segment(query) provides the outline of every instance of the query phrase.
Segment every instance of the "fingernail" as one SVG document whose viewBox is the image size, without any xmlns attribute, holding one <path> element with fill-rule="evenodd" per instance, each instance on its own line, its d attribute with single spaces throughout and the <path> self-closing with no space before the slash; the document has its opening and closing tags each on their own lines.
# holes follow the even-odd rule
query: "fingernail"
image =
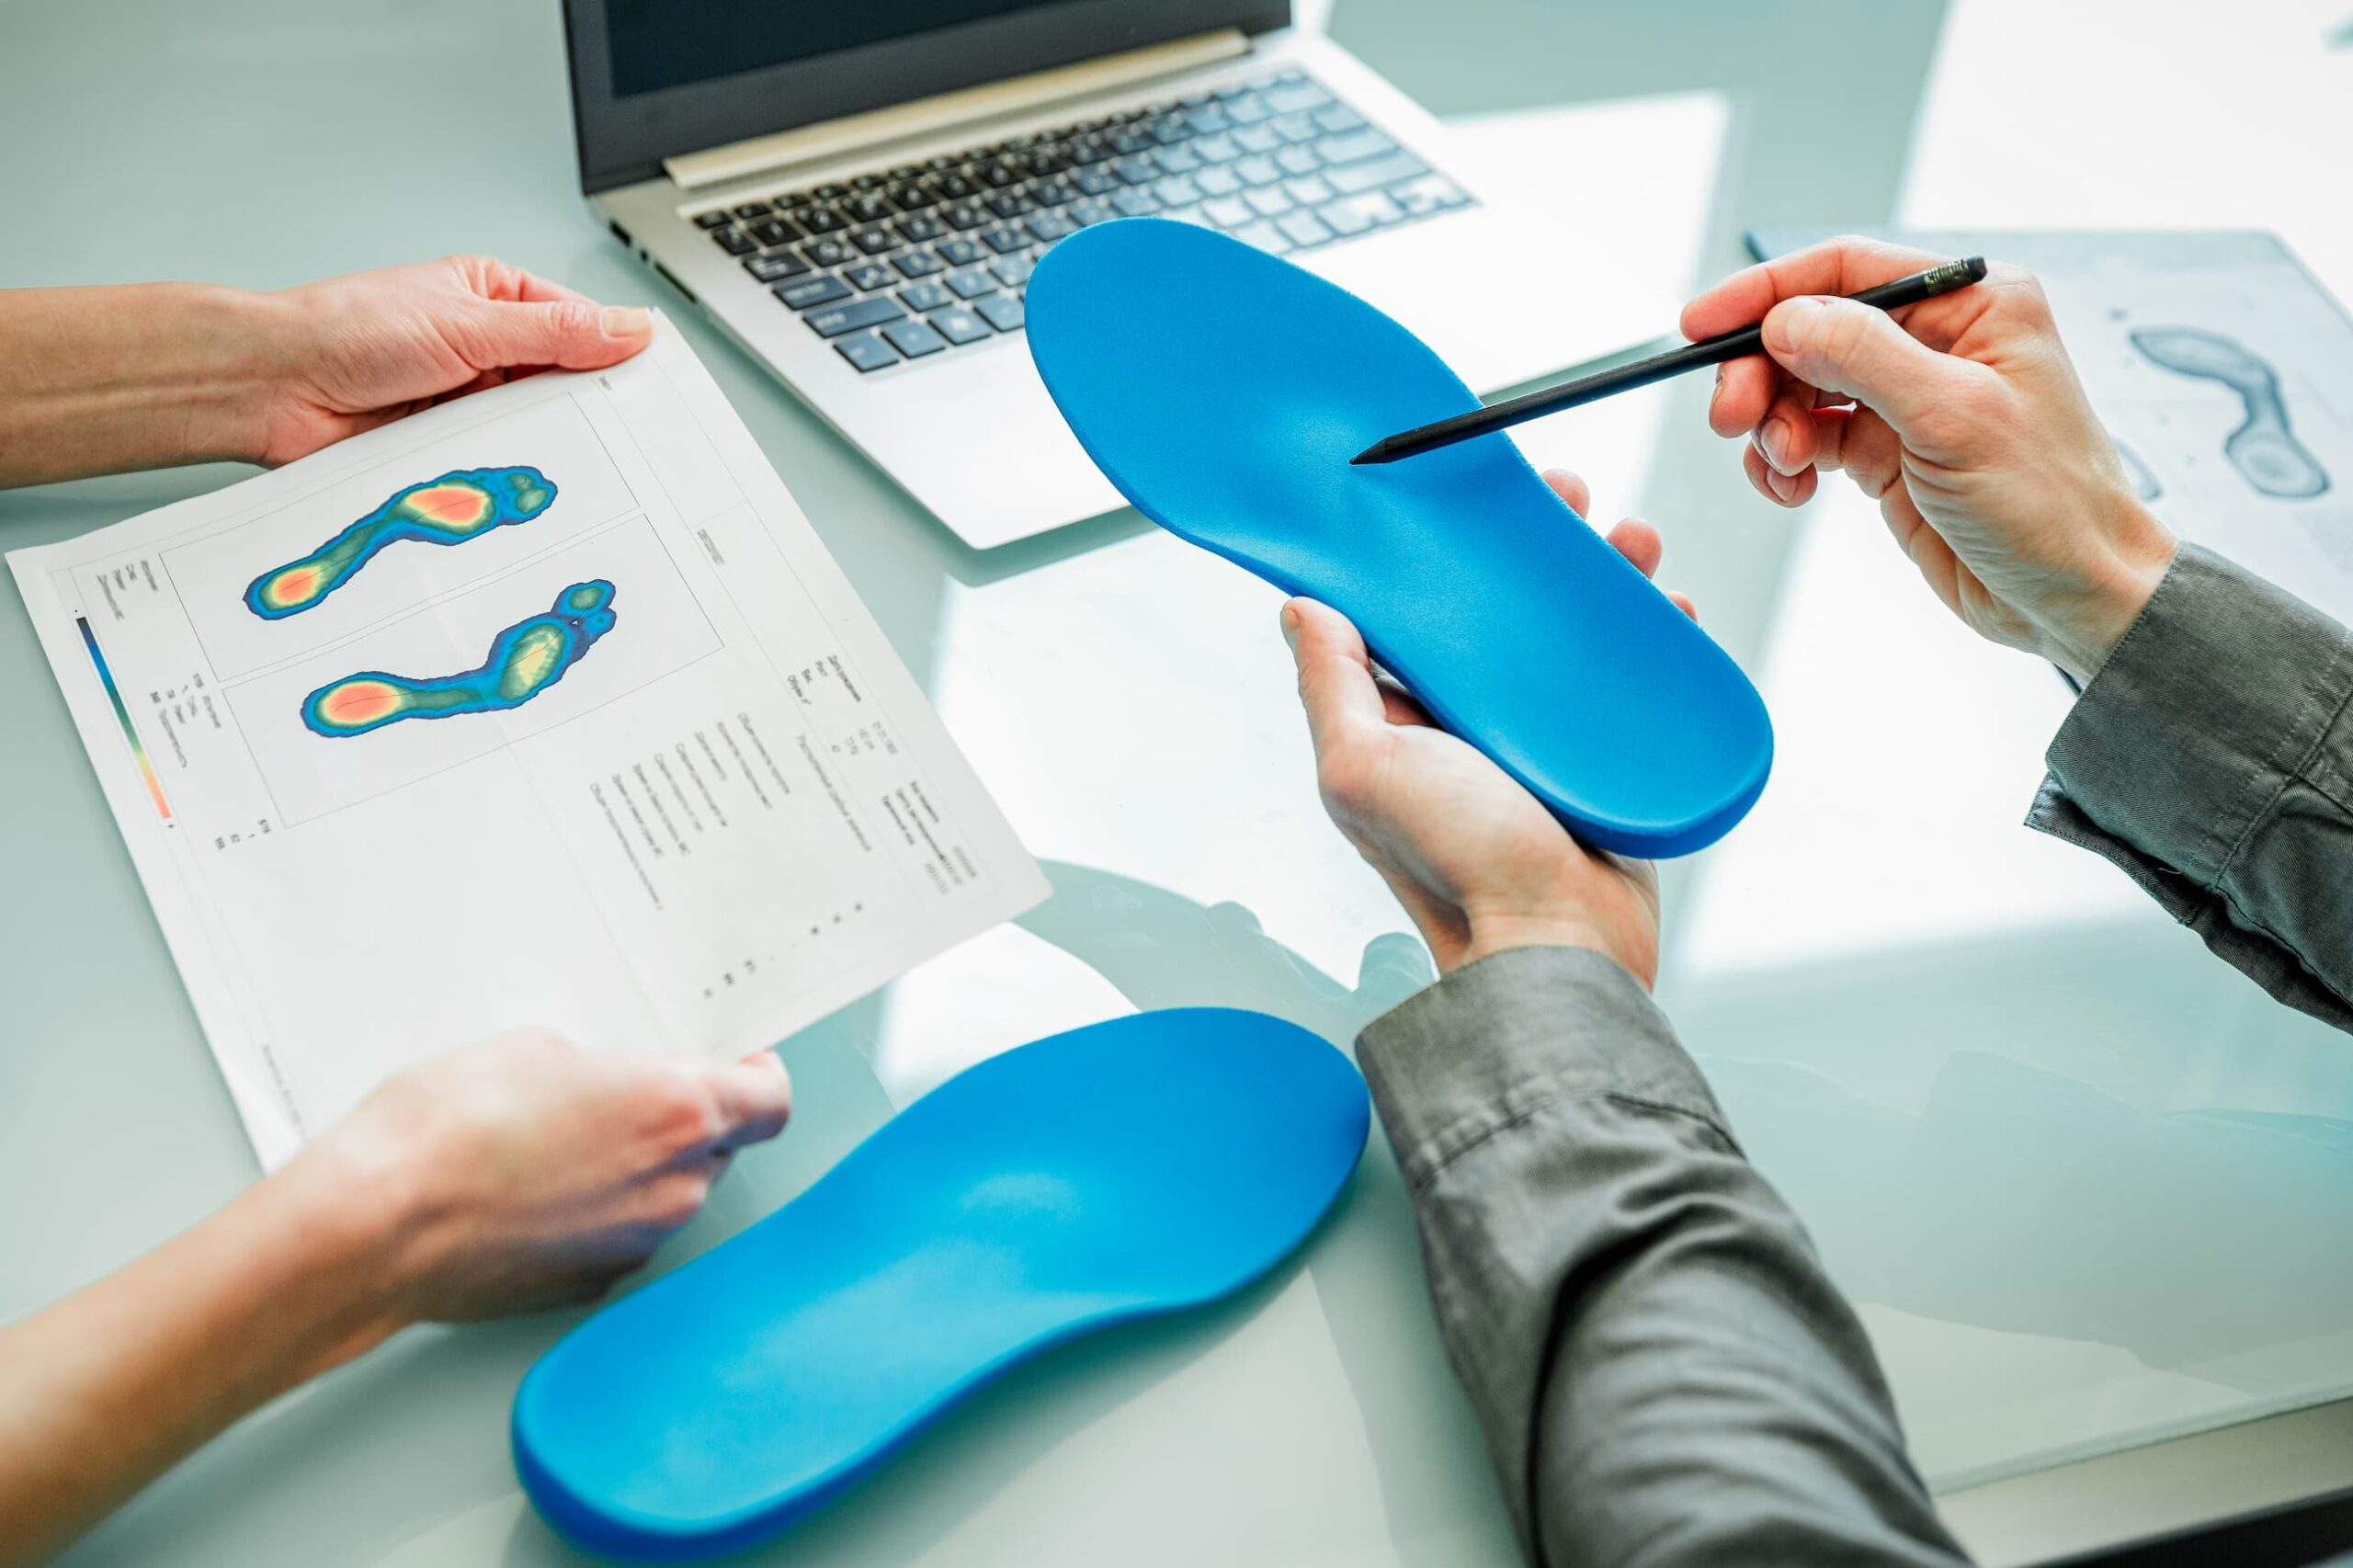
<svg viewBox="0 0 2353 1568">
<path fill-rule="evenodd" d="M 1788 473 L 1790 466 L 1787 458 L 1790 437 L 1786 420 L 1777 417 L 1766 421 L 1757 432 L 1757 446 L 1771 468 L 1779 473 Z"/>
<path fill-rule="evenodd" d="M 1768 349 L 1783 352 L 1790 350 L 1812 332 L 1814 323 L 1825 307 L 1821 300 L 1809 296 L 1799 296 L 1781 302 L 1767 317 L 1764 335 Z"/>
<path fill-rule="evenodd" d="M 649 311 L 643 307 L 625 306 L 609 306 L 603 308 L 600 324 L 604 335 L 609 337 L 632 337 L 644 335 L 651 332 L 651 318 Z"/>
</svg>

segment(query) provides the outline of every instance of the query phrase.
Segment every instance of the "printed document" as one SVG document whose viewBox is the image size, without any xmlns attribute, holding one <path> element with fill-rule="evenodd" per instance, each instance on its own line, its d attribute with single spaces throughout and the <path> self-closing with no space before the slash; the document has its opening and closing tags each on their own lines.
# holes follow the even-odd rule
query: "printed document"
<svg viewBox="0 0 2353 1568">
<path fill-rule="evenodd" d="M 589 1047 L 737 1055 L 765 1047 L 1044 896 L 1046 884 L 792 499 L 694 355 L 665 321 L 645 354 L 604 372 L 540 375 L 438 406 L 233 487 L 7 560 L 256 1152 L 273 1167 L 403 1064 L 516 1025 L 548 1026 Z"/>
</svg>

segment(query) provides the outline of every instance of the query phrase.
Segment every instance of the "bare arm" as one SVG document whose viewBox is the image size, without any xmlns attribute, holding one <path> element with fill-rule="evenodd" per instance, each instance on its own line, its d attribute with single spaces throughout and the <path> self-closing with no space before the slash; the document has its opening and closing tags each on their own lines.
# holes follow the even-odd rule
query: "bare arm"
<svg viewBox="0 0 2353 1568">
<path fill-rule="evenodd" d="M 266 293 L 181 283 L 0 291 L 0 488 L 207 460 L 280 464 L 341 437 L 533 368 L 592 369 L 620 361 L 651 339 L 644 310 L 599 307 L 568 290 L 486 257 L 454 257 Z"/>
<path fill-rule="evenodd" d="M 0 1566 L 42 1562 L 188 1453 L 268 1399 L 360 1354 L 411 1323 L 472 1319 L 594 1299 L 694 1214 L 735 1147 L 775 1135 L 790 1110 L 790 1084 L 771 1053 L 726 1064 L 588 1054 L 550 1036 L 523 1033 L 470 1047 L 396 1078 L 302 1154 L 192 1230 L 80 1292 L 0 1331 Z"/>
</svg>

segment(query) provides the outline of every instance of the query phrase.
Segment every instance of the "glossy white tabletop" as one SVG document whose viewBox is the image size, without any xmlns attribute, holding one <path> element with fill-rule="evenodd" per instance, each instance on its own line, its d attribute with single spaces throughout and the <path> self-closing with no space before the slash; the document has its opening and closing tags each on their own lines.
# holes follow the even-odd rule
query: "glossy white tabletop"
<svg viewBox="0 0 2353 1568">
<path fill-rule="evenodd" d="M 2340 1394 L 2352 1383 L 2353 1051 L 2211 961 L 2099 863 L 2018 827 L 2066 695 L 2047 669 L 1972 643 L 1936 617 L 1866 508 L 1834 501 L 1791 519 L 1750 495 L 1690 386 L 1657 389 L 1529 431 L 1530 452 L 1587 472 L 1604 514 L 1642 511 L 1669 533 L 1668 572 L 1763 685 L 1780 727 L 1779 772 L 1758 813 L 1722 847 L 1670 871 L 1666 1000 L 1754 1153 L 1802 1211 L 1878 1336 L 1924 1467 L 1946 1487 Z M 767 1213 L 913 1094 L 993 1049 L 1130 1008 L 1207 1002 L 1267 1009 L 1342 1040 L 1429 975 L 1399 913 L 1319 813 L 1269 589 L 1121 516 L 983 555 L 964 550 L 614 247 L 577 202 L 554 0 L 219 0 L 201 7 L 84 0 L 10 11 L 0 29 L 0 286 L 187 277 L 263 286 L 460 249 L 495 252 L 604 298 L 671 308 L 1054 881 L 1049 903 L 787 1042 L 801 1111 L 785 1139 L 744 1159 L 665 1266 Z M 2103 33 L 2022 4 L 1818 5 L 1781 21 L 1753 6 L 1552 7 L 1503 0 L 1340 0 L 1334 33 L 1581 217 L 1592 235 L 1680 285 L 1733 266 L 1750 223 L 2245 222 L 2280 228 L 2343 292 L 2353 247 L 2309 213 L 2336 181 L 2313 118 L 2261 183 L 2215 171 L 2229 117 L 2148 157 L 2200 156 L 2197 206 L 2084 105 L 2151 118 L 2214 52 L 2209 13 L 2103 6 L 2105 29 L 2137 28 L 2130 74 L 2103 70 Z M 756 1561 L 802 1563 L 1509 1563 L 1516 1556 L 1483 1448 L 1430 1326 L 1403 1188 L 1378 1138 L 1344 1207 L 1290 1268 L 1225 1307 L 1062 1351 L 972 1403 L 864 1490 Z M 0 1317 L 65 1292 L 190 1222 L 253 1177 L 253 1163 L 21 610 L 0 595 Z M 524 1506 L 505 1452 L 506 1407 L 521 1371 L 569 1318 L 414 1334 L 244 1423 L 84 1543 L 74 1563 L 545 1565 L 577 1561 Z M 0 548 L 60 538 L 234 478 L 213 468 L 0 494 Z M 2268 78 L 2353 103 L 2353 51 L 2330 48 L 2328 6 L 2292 5 L 2231 47 L 2242 100 Z M 1510 287 L 1550 312 L 1541 258 L 1464 257 L 1463 286 Z M 2037 27 L 2047 36 L 2029 77 L 2003 40 Z"/>
</svg>

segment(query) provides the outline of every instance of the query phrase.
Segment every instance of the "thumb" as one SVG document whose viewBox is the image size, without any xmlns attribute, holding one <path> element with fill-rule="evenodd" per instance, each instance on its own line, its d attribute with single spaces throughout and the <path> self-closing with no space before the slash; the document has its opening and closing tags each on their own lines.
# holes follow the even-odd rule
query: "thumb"
<svg viewBox="0 0 2353 1568">
<path fill-rule="evenodd" d="M 1824 391 L 1850 396 L 1881 415 L 1915 450 L 1937 430 L 1947 428 L 1954 406 L 1979 395 L 1980 383 L 1995 375 L 1987 366 L 1931 349 L 1909 335 L 1887 312 L 1841 297 L 1797 296 L 1777 304 L 1762 323 L 1764 346 L 1774 359 L 1798 380 Z"/>
<path fill-rule="evenodd" d="M 725 1127 L 715 1142 L 718 1149 L 725 1151 L 770 1139 L 782 1130 L 790 1114 L 792 1096 L 790 1075 L 773 1051 L 761 1051 L 736 1062 L 705 1063 L 706 1078 Z"/>
<path fill-rule="evenodd" d="M 472 343 L 477 369 L 537 367 L 593 370 L 613 365 L 636 354 L 652 341 L 653 324 L 650 312 L 642 307 L 600 306 L 581 299 L 538 301 L 490 302 L 478 319 Z"/>
</svg>

